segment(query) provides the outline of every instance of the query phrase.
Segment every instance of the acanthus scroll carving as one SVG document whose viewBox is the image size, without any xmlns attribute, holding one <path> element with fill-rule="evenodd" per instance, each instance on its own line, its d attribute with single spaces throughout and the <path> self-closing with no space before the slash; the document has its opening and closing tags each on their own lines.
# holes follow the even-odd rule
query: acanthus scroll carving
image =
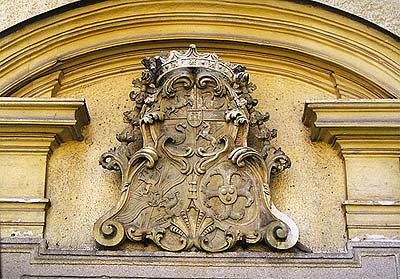
<svg viewBox="0 0 400 279">
<path fill-rule="evenodd" d="M 228 250 L 238 242 L 255 243 L 262 241 L 271 247 L 284 250 L 294 246 L 298 239 L 298 228 L 291 219 L 276 209 L 271 200 L 269 188 L 271 175 L 275 175 L 290 167 L 290 160 L 280 148 L 275 148 L 270 141 L 277 136 L 276 130 L 267 128 L 268 114 L 256 110 L 257 100 L 250 95 L 257 87 L 250 82 L 244 66 L 222 61 L 216 54 L 210 53 L 199 54 L 192 44 L 187 51 L 170 51 L 154 57 L 145 57 L 142 62 L 146 68 L 141 78 L 132 81 L 136 89 L 129 95 L 135 104 L 135 108 L 123 114 L 127 127 L 116 136 L 121 145 L 101 155 L 100 164 L 106 169 L 118 171 L 122 178 L 120 199 L 114 207 L 95 223 L 94 232 L 96 241 L 103 246 L 116 246 L 127 238 L 133 241 L 151 240 L 160 247 L 168 251 L 197 250 L 216 252 Z M 248 136 L 252 137 L 248 146 Z"/>
</svg>

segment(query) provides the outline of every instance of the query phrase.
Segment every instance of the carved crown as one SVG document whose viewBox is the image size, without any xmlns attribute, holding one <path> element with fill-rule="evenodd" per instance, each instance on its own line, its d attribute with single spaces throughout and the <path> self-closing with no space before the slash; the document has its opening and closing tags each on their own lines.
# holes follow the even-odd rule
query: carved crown
<svg viewBox="0 0 400 279">
<path fill-rule="evenodd" d="M 190 44 L 188 49 L 184 51 L 173 50 L 168 52 L 162 52 L 159 56 L 151 57 L 146 57 L 142 60 L 142 64 L 150 71 L 154 78 L 154 82 L 158 83 L 159 80 L 167 74 L 177 69 L 186 68 L 203 68 L 212 70 L 221 73 L 232 82 L 234 82 L 239 74 L 244 72 L 246 68 L 244 66 L 228 62 L 222 61 L 216 53 L 200 53 L 198 52 L 195 44 Z"/>
</svg>

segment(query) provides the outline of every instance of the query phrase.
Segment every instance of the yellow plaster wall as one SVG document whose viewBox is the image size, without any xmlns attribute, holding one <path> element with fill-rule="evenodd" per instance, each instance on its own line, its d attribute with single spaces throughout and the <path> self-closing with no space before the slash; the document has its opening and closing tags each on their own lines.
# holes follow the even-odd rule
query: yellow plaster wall
<svg viewBox="0 0 400 279">
<path fill-rule="evenodd" d="M 15 198 L 16 189 L 18 189 L 18 197 L 25 198 L 34 198 L 38 196 L 44 196 L 44 188 L 39 186 L 44 184 L 45 177 L 46 155 L 38 154 L 40 155 L 34 154 L 29 155 L 27 154 L 12 154 L 7 153 L 3 154 L 0 154 L 0 168 L 8 175 L 1 176 L 2 180 L 1 182 L 0 197 L 11 198 Z"/>
<path fill-rule="evenodd" d="M 346 242 L 344 213 L 340 203 L 345 200 L 345 177 L 342 160 L 326 143 L 311 143 L 310 132 L 301 122 L 305 99 L 331 99 L 335 96 L 300 81 L 275 75 L 251 73 L 251 79 L 258 87 L 254 96 L 259 99 L 259 108 L 263 111 L 269 111 L 271 115 L 270 126 L 278 129 L 278 137 L 275 141 L 292 159 L 293 166 L 273 181 L 272 194 L 277 207 L 294 219 L 300 230 L 300 241 L 316 251 L 343 251 Z M 45 236 L 51 246 L 85 248 L 93 247 L 94 243 L 92 228 L 95 221 L 114 205 L 118 197 L 119 180 L 115 173 L 103 169 L 98 163 L 100 155 L 111 147 L 119 145 L 114 135 L 123 129 L 122 113 L 131 107 L 132 103 L 128 98 L 133 77 L 139 77 L 140 72 L 126 74 L 122 74 L 85 85 L 65 92 L 61 91 L 58 96 L 85 98 L 90 112 L 91 122 L 84 132 L 85 142 L 69 142 L 56 149 L 49 162 L 48 175 L 47 196 L 51 201 L 51 206 L 48 212 Z"/>
<path fill-rule="evenodd" d="M 319 2 L 345 11 L 353 14 L 368 20 L 400 36 L 400 1 L 396 0 L 321 0 L 317 0 L 314 2 Z M 22 21 L 39 14 L 73 2 L 77 2 L 77 0 L 16 0 L 12 1 L 6 0 L 0 0 L 0 31 L 12 26 Z"/>
</svg>

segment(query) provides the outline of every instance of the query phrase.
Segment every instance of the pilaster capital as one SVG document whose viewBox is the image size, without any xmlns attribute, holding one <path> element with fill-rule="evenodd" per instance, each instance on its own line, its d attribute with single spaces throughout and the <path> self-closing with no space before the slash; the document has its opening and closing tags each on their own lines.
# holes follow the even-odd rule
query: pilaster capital
<svg viewBox="0 0 400 279">
<path fill-rule="evenodd" d="M 340 100 L 318 101 L 306 101 L 302 122 L 307 126 L 311 128 L 311 137 L 312 141 L 322 141 L 330 144 L 340 151 L 343 156 L 371 155 L 400 156 L 400 100 L 394 99 L 375 100 L 369 99 L 367 100 Z"/>
<path fill-rule="evenodd" d="M 26 98 L 0 97 L 0 152 L 47 152 L 52 150 L 58 144 L 71 140 L 82 140 L 82 128 L 89 123 L 89 115 L 84 99 L 48 98 Z"/>
</svg>

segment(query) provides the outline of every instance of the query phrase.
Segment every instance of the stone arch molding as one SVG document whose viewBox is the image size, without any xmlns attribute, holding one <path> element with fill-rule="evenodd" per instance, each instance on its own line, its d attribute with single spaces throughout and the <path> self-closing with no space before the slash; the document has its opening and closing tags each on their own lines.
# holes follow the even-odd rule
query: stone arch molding
<svg viewBox="0 0 400 279">
<path fill-rule="evenodd" d="M 329 92 L 337 98 L 396 98 L 400 97 L 399 64 L 399 49 L 398 38 L 370 24 L 336 13 L 320 4 L 295 1 L 247 1 L 243 0 L 229 1 L 199 1 L 195 4 L 191 1 L 182 0 L 164 1 L 124 1 L 97 1 L 92 4 L 71 4 L 49 13 L 40 19 L 24 24 L 17 30 L 5 30 L 0 41 L 0 96 L 31 97 L 51 97 L 62 91 L 97 79 L 126 71 L 139 70 L 142 55 L 153 55 L 164 49 L 185 48 L 189 43 L 196 43 L 200 49 L 219 53 L 226 60 L 247 65 L 250 71 L 271 73 L 290 77 L 306 82 Z"/>
</svg>

